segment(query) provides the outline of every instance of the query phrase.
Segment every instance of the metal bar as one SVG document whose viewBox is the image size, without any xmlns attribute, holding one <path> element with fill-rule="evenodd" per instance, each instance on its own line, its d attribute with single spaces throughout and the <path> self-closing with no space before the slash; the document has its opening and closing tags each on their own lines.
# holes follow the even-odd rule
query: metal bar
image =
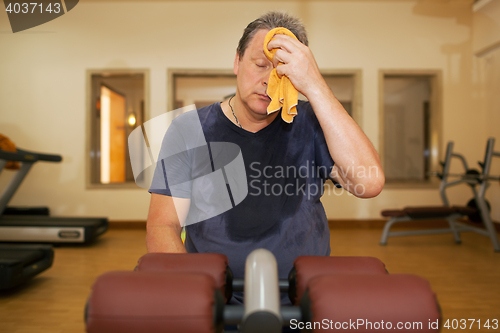
<svg viewBox="0 0 500 333">
<path fill-rule="evenodd" d="M 390 232 L 390 229 L 394 223 L 409 221 L 412 220 L 408 217 L 406 216 L 404 217 L 392 218 L 390 219 L 385 223 L 383 231 L 380 242 L 380 245 L 385 245 L 387 244 L 387 240 L 389 236 Z"/>
<path fill-rule="evenodd" d="M 240 324 L 244 314 L 244 307 L 240 305 L 225 305 L 224 308 L 224 314 L 223 312 L 224 320 L 224 324 L 227 325 L 236 325 Z"/>
<path fill-rule="evenodd" d="M 31 162 L 35 162 L 40 160 L 50 162 L 58 162 L 62 161 L 62 157 L 60 155 L 46 154 L 29 151 L 18 148 L 16 152 L 7 152 L 0 149 L 0 158 L 8 161 Z"/>
<path fill-rule="evenodd" d="M 483 175 L 489 175 L 492 157 L 494 152 L 495 138 L 489 138 L 487 144 L 484 161 L 483 164 Z"/>
<path fill-rule="evenodd" d="M 288 292 L 289 288 L 289 281 L 286 279 L 281 279 L 280 278 L 279 283 L 280 292 Z"/>
<path fill-rule="evenodd" d="M 461 179 L 459 180 L 458 180 L 448 183 L 445 184 L 444 187 L 445 188 L 451 187 L 460 184 L 465 184 L 476 185 L 479 183 L 471 180 Z"/>
<path fill-rule="evenodd" d="M 244 313 L 244 307 L 237 305 L 225 305 L 224 310 L 224 321 L 225 325 L 238 325 L 241 323 Z M 295 319 L 299 321 L 302 319 L 302 315 L 300 307 L 296 306 L 282 306 L 281 309 L 281 314 L 283 321 L 283 326 L 290 325 L 291 320 Z"/>
<path fill-rule="evenodd" d="M 233 291 L 237 291 L 239 292 L 244 290 L 244 279 L 235 278 L 232 282 L 232 289 Z"/>
<path fill-rule="evenodd" d="M 452 215 L 445 220 L 447 220 L 456 243 L 460 245 L 461 241 L 460 235 L 456 227 L 456 222 L 457 218 L 462 217 L 459 215 Z"/>
<path fill-rule="evenodd" d="M 0 173 L 2 172 L 7 163 L 7 160 L 4 160 L 0 159 Z"/>
<path fill-rule="evenodd" d="M 242 321 L 242 333 L 267 332 L 281 332 L 282 322 L 280 307 L 280 296 L 278 272 L 278 265 L 273 253 L 265 249 L 261 248 L 253 251 L 247 257 L 245 266 L 244 307 L 244 315 Z"/>
<path fill-rule="evenodd" d="M 303 320 L 302 319 L 302 313 L 300 307 L 296 306 L 282 306 L 281 309 L 281 313 L 283 320 L 283 326 L 291 325 L 290 324 L 291 320 L 295 319 L 299 321 Z"/>
<path fill-rule="evenodd" d="M 482 182 L 479 188 L 479 193 L 476 202 L 478 206 L 482 220 L 486 228 L 488 235 L 490 238 L 495 251 L 500 253 L 500 246 L 497 234 L 491 218 L 489 210 L 486 204 L 485 198 L 485 194 L 489 184 L 486 180 L 486 182 Z M 488 177 L 491 165 L 493 155 L 494 151 L 495 139 L 493 138 L 489 138 L 485 155 L 485 159 L 483 163 L 483 175 Z"/>
<path fill-rule="evenodd" d="M 478 181 L 487 180 L 500 180 L 500 176 L 493 176 L 489 175 L 487 176 L 480 174 L 456 174 L 452 173 L 446 174 L 442 174 L 438 172 L 430 172 L 429 175 L 434 176 L 438 176 L 445 177 L 443 176 L 450 177 L 460 177 L 461 179 L 468 180 L 480 180 Z"/>
<path fill-rule="evenodd" d="M 244 279 L 240 279 L 236 278 L 232 280 L 232 290 L 235 291 L 243 291 L 244 289 Z M 288 292 L 289 286 L 289 281 L 286 279 L 281 279 L 280 278 L 279 283 L 280 292 Z"/>
<path fill-rule="evenodd" d="M 452 156 L 455 157 L 459 158 L 461 160 L 465 170 L 466 172 L 469 169 L 466 160 L 462 154 L 457 153 L 453 153 Z"/>
<path fill-rule="evenodd" d="M 459 177 L 463 179 L 468 179 L 487 180 L 499 180 L 500 178 L 500 176 L 493 176 L 489 175 L 487 176 L 480 174 L 475 175 L 473 174 L 455 174 L 451 173 L 453 174 L 448 174 L 445 176 L 452 177 Z"/>
<path fill-rule="evenodd" d="M 449 202 L 445 191 L 447 182 L 447 176 L 446 176 L 449 172 L 451 161 L 453 154 L 454 141 L 450 141 L 447 145 L 445 160 L 443 167 L 443 176 L 441 177 L 441 181 L 439 190 L 442 201 L 445 206 L 449 206 Z"/>
<path fill-rule="evenodd" d="M 34 163 L 29 163 L 25 162 L 21 164 L 21 169 L 16 172 L 14 176 L 10 181 L 2 193 L 0 197 L 0 215 L 2 214 L 6 207 L 8 203 L 11 199 L 18 188 Z"/>
<path fill-rule="evenodd" d="M 484 236 L 489 236 L 488 230 L 477 227 L 468 225 L 467 225 L 460 223 L 459 223 L 457 227 L 457 231 L 464 232 L 474 232 L 480 234 Z"/>
</svg>

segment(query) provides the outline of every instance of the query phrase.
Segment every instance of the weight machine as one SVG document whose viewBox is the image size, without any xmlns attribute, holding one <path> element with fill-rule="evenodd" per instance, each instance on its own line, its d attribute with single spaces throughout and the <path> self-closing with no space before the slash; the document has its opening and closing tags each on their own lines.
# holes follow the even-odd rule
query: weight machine
<svg viewBox="0 0 500 333">
<path fill-rule="evenodd" d="M 247 256 L 244 279 L 233 279 L 226 255 L 215 253 L 149 253 L 140 258 L 135 271 L 116 271 L 103 274 L 95 282 L 85 308 L 86 333 L 136 333 L 140 332 L 205 333 L 233 332 L 254 333 L 281 333 L 283 327 L 290 327 L 290 331 L 317 332 L 323 329 L 363 332 L 391 332 L 396 329 L 407 332 L 439 332 L 441 313 L 436 297 L 427 281 L 421 277 L 405 274 L 389 274 L 380 260 L 372 257 L 343 257 L 301 256 L 297 258 L 287 280 L 279 280 L 276 260 L 273 254 L 265 249 L 256 249 Z M 233 291 L 244 291 L 244 305 L 228 304 Z M 280 305 L 280 292 L 287 292 L 293 305 Z M 421 323 L 419 327 L 401 327 L 401 323 Z"/>
<path fill-rule="evenodd" d="M 479 162 L 481 171 L 470 169 L 463 155 L 453 152 L 454 142 L 448 142 L 445 161 L 441 163 L 443 168 L 442 173 L 433 173 L 433 175 L 439 177 L 441 181 L 439 191 L 444 206 L 407 207 L 400 210 L 382 210 L 382 216 L 391 218 L 385 224 L 380 242 L 381 245 L 386 245 L 388 237 L 435 234 L 452 233 L 457 244 L 461 244 L 460 232 L 471 231 L 489 237 L 496 252 L 500 252 L 500 246 L 495 228 L 491 218 L 489 204 L 485 198 L 486 191 L 490 185 L 490 181 L 500 181 L 500 176 L 490 176 L 491 165 L 493 157 L 500 157 L 500 152 L 494 151 L 495 139 L 489 137 L 483 162 Z M 422 230 L 400 231 L 390 231 L 394 223 L 444 219 L 450 224 L 448 228 L 437 228 Z M 468 184 L 474 196 L 466 206 L 451 206 L 446 194 L 446 189 L 461 184 Z M 450 168 L 453 157 L 459 160 L 464 170 L 462 174 L 450 174 Z M 485 229 L 461 222 L 465 217 L 474 222 L 483 222 Z"/>
</svg>

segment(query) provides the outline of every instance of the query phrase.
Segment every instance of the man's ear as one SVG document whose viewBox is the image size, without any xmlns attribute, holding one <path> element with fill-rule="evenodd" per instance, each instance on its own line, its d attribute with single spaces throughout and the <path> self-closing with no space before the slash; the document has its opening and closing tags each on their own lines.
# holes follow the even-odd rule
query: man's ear
<svg viewBox="0 0 500 333">
<path fill-rule="evenodd" d="M 239 64 L 240 58 L 238 53 L 236 53 L 233 67 L 233 73 L 236 75 L 238 75 Z"/>
</svg>

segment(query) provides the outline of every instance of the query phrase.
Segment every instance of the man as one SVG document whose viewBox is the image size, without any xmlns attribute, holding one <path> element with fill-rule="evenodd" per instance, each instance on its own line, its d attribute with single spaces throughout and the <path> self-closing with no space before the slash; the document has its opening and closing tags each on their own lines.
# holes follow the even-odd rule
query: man
<svg viewBox="0 0 500 333">
<path fill-rule="evenodd" d="M 228 100 L 197 110 L 206 142 L 229 142 L 238 145 L 242 152 L 248 185 L 248 194 L 243 201 L 224 213 L 187 226 L 186 246 L 180 240 L 181 227 L 189 214 L 190 198 L 176 198 L 169 189 L 158 189 L 153 186 L 147 225 L 147 247 L 149 252 L 216 252 L 226 254 L 235 277 L 243 278 L 245 258 L 255 248 L 265 248 L 274 253 L 277 259 L 280 279 L 286 278 L 295 258 L 300 255 L 330 255 L 330 245 L 328 223 L 320 199 L 325 181 L 329 178 L 346 190 L 359 197 L 368 198 L 379 194 L 384 184 L 384 177 L 377 152 L 363 132 L 343 108 L 326 83 L 307 44 L 305 29 L 298 20 L 283 13 L 269 12 L 248 25 L 239 43 L 234 62 L 234 73 L 237 77 L 237 93 Z M 269 76 L 274 67 L 279 76 L 287 76 L 295 88 L 310 101 L 298 103 L 297 108 L 298 113 L 291 124 L 281 120 L 280 112 L 266 113 L 270 100 L 266 92 Z M 284 35 L 277 35 L 268 43 L 268 50 L 277 49 L 273 61 L 268 60 L 263 50 L 264 38 L 269 31 L 277 27 L 286 27 L 299 39 Z M 189 159 L 181 161 L 178 168 L 192 170 Z M 159 160 L 155 177 L 160 177 L 166 173 Z M 181 132 L 173 134 L 167 132 L 166 138 L 182 136 Z M 235 295 L 234 304 L 242 301 L 241 295 Z"/>
</svg>

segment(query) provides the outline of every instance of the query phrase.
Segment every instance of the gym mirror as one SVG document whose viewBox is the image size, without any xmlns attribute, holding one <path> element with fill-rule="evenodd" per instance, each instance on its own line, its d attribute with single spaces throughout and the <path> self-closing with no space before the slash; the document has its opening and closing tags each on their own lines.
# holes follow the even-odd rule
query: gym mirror
<svg viewBox="0 0 500 333">
<path fill-rule="evenodd" d="M 441 119 L 440 114 L 440 71 L 411 71 L 407 72 L 383 71 L 380 78 L 382 91 L 381 96 L 381 131 L 382 151 L 381 156 L 387 183 L 431 185 L 433 181 L 430 176 L 430 171 L 438 169 L 439 157 Z"/>
<path fill-rule="evenodd" d="M 145 96 L 147 77 L 147 70 L 130 71 L 132 70 L 116 71 L 102 70 L 98 71 L 88 70 L 88 108 L 89 116 L 88 137 L 87 186 L 92 187 L 118 187 L 136 188 L 128 152 L 127 138 L 134 129 L 142 124 L 145 118 L 145 106 L 147 102 Z"/>
</svg>

